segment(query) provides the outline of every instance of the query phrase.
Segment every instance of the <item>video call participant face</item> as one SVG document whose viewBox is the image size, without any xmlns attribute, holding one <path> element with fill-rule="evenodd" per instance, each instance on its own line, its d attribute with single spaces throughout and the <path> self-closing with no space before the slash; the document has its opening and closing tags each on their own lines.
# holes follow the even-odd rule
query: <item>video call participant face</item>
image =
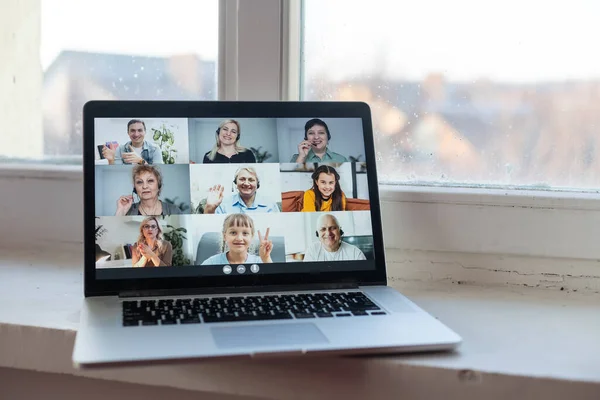
<svg viewBox="0 0 600 400">
<path fill-rule="evenodd" d="M 258 178 L 256 174 L 247 169 L 241 169 L 238 173 L 234 180 L 236 184 L 238 191 L 242 197 L 250 198 L 256 194 L 258 183 Z"/>
<path fill-rule="evenodd" d="M 154 242 L 156 240 L 162 238 L 162 231 L 160 225 L 157 220 L 157 219 L 153 217 L 149 217 L 144 219 L 140 226 L 140 232 L 146 240 L 146 243 Z"/>
<path fill-rule="evenodd" d="M 310 144 L 314 152 L 319 154 L 325 152 L 328 145 L 328 140 L 329 135 L 325 126 L 319 124 L 315 124 L 308 128 L 305 135 L 306 139 Z"/>
<path fill-rule="evenodd" d="M 332 172 L 331 174 L 322 172 L 320 173 L 315 181 L 315 184 L 323 199 L 324 200 L 328 200 L 336 189 L 337 180 L 335 175 Z"/>
<path fill-rule="evenodd" d="M 249 206 L 254 202 L 257 189 L 259 188 L 260 182 L 255 169 L 251 167 L 244 167 L 237 170 L 233 178 L 234 183 L 242 200 Z M 219 184 L 209 188 L 209 193 L 207 197 L 204 212 L 205 214 L 222 213 L 228 213 L 232 212 L 226 208 L 218 208 L 224 200 L 224 186 Z"/>
<path fill-rule="evenodd" d="M 133 194 L 121 195 L 117 201 L 117 208 L 115 216 L 136 215 L 139 210 L 143 215 L 159 215 L 164 212 L 166 216 L 167 214 L 178 213 L 179 208 L 173 207 L 165 210 L 165 206 L 157 199 L 161 192 L 162 182 L 162 176 L 159 170 L 153 166 L 145 165 L 135 165 L 132 170 L 132 179 L 133 189 L 140 200 L 138 207 L 132 208 L 135 202 Z"/>
<path fill-rule="evenodd" d="M 248 258 L 249 247 L 254 237 L 255 229 L 253 220 L 247 214 L 231 214 L 225 220 L 223 226 L 223 235 L 224 243 L 229 249 L 227 257 L 228 261 L 233 262 L 246 262 Z M 273 242 L 268 239 L 270 228 L 267 227 L 264 238 L 258 230 L 259 242 L 259 257 L 253 256 L 254 262 L 273 263 L 270 255 L 273 248 Z"/>
<path fill-rule="evenodd" d="M 331 151 L 328 147 L 331 136 L 328 126 L 325 122 L 317 118 L 309 120 L 305 123 L 303 140 L 298 144 L 298 153 L 292 156 L 291 161 L 297 163 L 330 161 L 331 162 L 347 162 L 348 160 L 345 156 Z"/>
<path fill-rule="evenodd" d="M 234 122 L 229 122 L 222 125 L 219 131 L 217 139 L 218 146 L 231 146 L 235 144 L 239 138 L 239 132 L 240 130 L 238 124 Z"/>
<path fill-rule="evenodd" d="M 341 243 L 341 231 L 339 225 L 334 217 L 330 215 L 325 215 L 319 218 L 317 227 L 317 231 L 320 241 L 323 245 L 327 251 L 334 252 L 332 251 L 337 251 Z"/>
<path fill-rule="evenodd" d="M 231 223 L 223 233 L 224 240 L 230 252 L 236 255 L 246 254 L 248 251 L 254 236 L 254 227 L 252 223 L 248 224 L 238 223 Z"/>
<path fill-rule="evenodd" d="M 325 165 L 321 165 L 310 175 L 313 183 L 311 189 L 307 190 L 304 195 L 303 212 L 326 211 L 344 211 L 346 207 L 346 200 L 345 195 L 341 189 L 340 182 L 340 176 L 335 168 Z"/>
<path fill-rule="evenodd" d="M 143 171 L 135 176 L 134 181 L 134 186 L 137 193 L 141 200 L 150 200 L 157 199 L 160 191 L 159 186 L 158 179 L 156 175 L 151 172 L 147 171 Z"/>
<path fill-rule="evenodd" d="M 133 121 L 128 124 L 128 134 L 133 146 L 136 147 L 142 147 L 144 140 L 146 132 L 145 123 L 143 122 L 133 122 Z"/>
</svg>

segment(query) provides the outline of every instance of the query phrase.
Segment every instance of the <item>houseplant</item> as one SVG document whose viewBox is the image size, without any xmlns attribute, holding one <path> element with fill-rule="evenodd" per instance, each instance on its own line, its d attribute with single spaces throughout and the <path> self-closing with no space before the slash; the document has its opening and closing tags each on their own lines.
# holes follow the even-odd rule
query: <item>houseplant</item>
<svg viewBox="0 0 600 400">
<path fill-rule="evenodd" d="M 153 139 L 157 145 L 161 148 L 163 160 L 164 164 L 174 164 L 177 150 L 174 146 L 175 137 L 173 131 L 163 123 L 159 129 L 155 128 L 151 128 L 153 135 Z"/>
<path fill-rule="evenodd" d="M 257 163 L 262 163 L 266 160 L 270 158 L 272 154 L 265 150 L 264 152 L 261 151 L 262 147 L 262 146 L 257 147 L 259 148 L 251 147 L 250 146 L 250 150 L 254 153 L 256 160 Z"/>
<path fill-rule="evenodd" d="M 173 251 L 172 264 L 174 266 L 192 265 L 190 259 L 185 256 L 183 252 L 183 240 L 188 238 L 183 234 L 187 233 L 187 229 L 183 228 L 184 227 L 176 228 L 170 224 L 166 227 L 171 229 L 167 232 L 163 232 L 164 239 L 171 243 Z"/>
<path fill-rule="evenodd" d="M 104 225 L 96 225 L 95 228 L 95 241 L 96 239 L 95 248 L 95 255 L 96 261 L 102 260 L 102 259 L 106 260 L 110 260 L 111 258 L 111 254 L 102 249 L 98 243 L 98 239 L 100 239 L 107 231 L 108 230 L 102 226 Z M 100 219 L 99 217 L 95 217 L 96 219 Z"/>
<path fill-rule="evenodd" d="M 96 225 L 95 228 L 95 238 L 97 242 L 107 231 L 106 228 L 103 227 L 103 225 Z M 100 219 L 100 217 L 95 217 L 96 219 Z"/>
<path fill-rule="evenodd" d="M 165 202 L 175 206 L 183 213 L 181 214 L 185 214 L 188 209 L 190 209 L 190 205 L 185 203 L 185 202 L 176 203 L 178 197 L 176 197 L 172 199 L 166 198 L 164 200 Z"/>
</svg>

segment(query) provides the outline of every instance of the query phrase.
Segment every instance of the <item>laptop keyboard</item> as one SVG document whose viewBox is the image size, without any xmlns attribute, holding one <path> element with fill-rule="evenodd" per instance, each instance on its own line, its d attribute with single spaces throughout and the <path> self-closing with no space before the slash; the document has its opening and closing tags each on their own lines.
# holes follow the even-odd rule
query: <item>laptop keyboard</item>
<svg viewBox="0 0 600 400">
<path fill-rule="evenodd" d="M 387 314 L 360 292 L 334 292 L 330 293 L 277 295 L 216 297 L 212 298 L 144 300 L 123 302 L 123 326 L 160 325 L 189 324 L 248 321 L 323 318 L 338 318 L 355 316 L 382 315 Z"/>
</svg>

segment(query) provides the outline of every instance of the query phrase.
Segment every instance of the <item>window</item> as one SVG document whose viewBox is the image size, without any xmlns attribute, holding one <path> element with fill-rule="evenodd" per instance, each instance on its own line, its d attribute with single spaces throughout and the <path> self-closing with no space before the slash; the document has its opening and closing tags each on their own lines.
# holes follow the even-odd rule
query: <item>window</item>
<svg viewBox="0 0 600 400">
<path fill-rule="evenodd" d="M 300 97 L 307 100 L 360 100 L 371 104 L 375 128 L 378 168 L 381 182 L 430 185 L 488 187 L 524 187 L 536 189 L 592 189 L 600 186 L 600 57 L 593 51 L 600 29 L 596 21 L 600 5 L 586 0 L 549 2 L 512 0 L 492 3 L 473 0 L 378 1 L 372 2 L 351 0 L 346 2 L 305 0 L 303 18 L 303 80 Z"/>
<path fill-rule="evenodd" d="M 218 82 L 220 100 L 335 99 L 367 100 L 371 105 L 375 124 L 386 247 L 401 249 L 520 255 L 600 260 L 600 249 L 595 243 L 600 224 L 596 152 L 600 59 L 593 50 L 600 29 L 592 19 L 599 11 L 593 1 L 529 2 L 480 2 L 427 0 L 421 2 L 300 0 L 230 0 L 151 2 L 86 2 L 86 6 L 54 0 L 5 0 L 0 17 L 0 44 L 3 66 L 0 79 L 0 111 L 3 146 L 0 150 L 0 204 L 11 212 L 0 213 L 0 223 L 12 229 L 0 235 L 0 243 L 21 246 L 34 240 L 42 242 L 81 243 L 81 169 L 77 166 L 6 165 L 6 161 L 42 159 L 52 163 L 79 162 L 80 155 L 66 156 L 78 134 L 77 118 L 59 118 L 76 102 L 83 104 L 84 98 L 64 98 L 70 86 L 55 80 L 55 102 L 46 101 L 46 113 L 56 126 L 55 132 L 69 132 L 62 143 L 46 153 L 41 107 L 42 71 L 60 52 L 60 46 L 48 55 L 50 20 L 44 18 L 46 8 L 60 8 L 68 18 L 64 50 L 127 55 L 137 66 L 141 57 L 168 57 L 193 53 L 204 62 L 215 62 L 211 93 L 186 95 L 216 99 L 215 87 Z M 137 82 L 132 70 L 108 89 L 94 90 L 93 96 L 117 93 L 134 96 Z M 102 35 L 109 28 L 122 36 L 115 42 L 86 39 L 77 44 L 71 36 Z M 117 27 L 118 15 L 134 13 L 145 29 Z M 165 49 L 155 48 L 152 39 L 176 36 Z M 153 21 L 170 24 L 171 28 L 153 28 Z M 174 84 L 178 96 L 188 89 Z M 41 217 L 45 222 L 43 229 L 36 223 Z M 38 199 L 44 199 L 45 208 L 39 208 Z M 118 52 L 114 46 L 130 46 Z"/>
<path fill-rule="evenodd" d="M 112 0 L 83 2 L 74 0 L 8 0 L 7 12 L 0 20 L 6 23 L 0 30 L 7 30 L 14 38 L 13 61 L 9 63 L 21 103 L 16 110 L 31 120 L 24 127 L 28 134 L 16 130 L 6 131 L 12 146 L 4 146 L 0 151 L 0 162 L 31 160 L 35 159 L 53 163 L 80 163 L 82 144 L 81 111 L 84 103 L 89 100 L 137 99 L 150 100 L 211 100 L 217 97 L 218 0 L 201 1 L 187 0 L 158 1 L 130 0 L 126 1 Z M 31 104 L 40 104 L 41 108 L 37 114 Z M 36 66 L 23 69 L 24 64 Z M 35 84 L 21 85 L 32 80 Z"/>
</svg>

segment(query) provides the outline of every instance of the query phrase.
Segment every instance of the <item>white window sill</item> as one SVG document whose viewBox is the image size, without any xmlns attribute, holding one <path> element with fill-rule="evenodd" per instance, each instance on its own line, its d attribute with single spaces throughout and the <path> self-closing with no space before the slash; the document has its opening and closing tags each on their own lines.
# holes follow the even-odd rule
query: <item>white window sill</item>
<svg viewBox="0 0 600 400">
<path fill-rule="evenodd" d="M 589 398 L 600 391 L 600 318 L 600 295 L 591 291 L 582 292 L 542 290 L 520 286 L 488 287 L 451 284 L 432 280 L 423 282 L 402 280 L 398 277 L 402 263 L 390 266 L 394 285 L 418 304 L 458 332 L 465 340 L 457 352 L 406 356 L 283 359 L 235 362 L 225 361 L 93 371 L 73 370 L 71 356 L 82 297 L 81 253 L 4 250 L 0 262 L 0 321 L 0 367 L 15 368 L 198 391 L 282 399 L 298 397 L 309 398 L 361 398 L 398 397 L 401 393 L 413 397 L 448 398 L 468 390 L 481 398 L 503 398 L 491 396 L 504 393 L 506 398 L 521 395 L 531 398 Z"/>
</svg>

